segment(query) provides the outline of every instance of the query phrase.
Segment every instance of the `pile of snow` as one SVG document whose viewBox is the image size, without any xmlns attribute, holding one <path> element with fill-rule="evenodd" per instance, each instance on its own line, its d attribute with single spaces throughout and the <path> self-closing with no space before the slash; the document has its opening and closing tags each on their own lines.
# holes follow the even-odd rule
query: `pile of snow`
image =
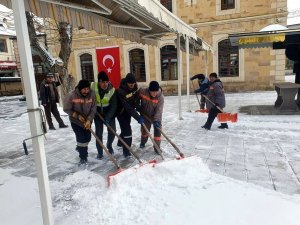
<svg viewBox="0 0 300 225">
<path fill-rule="evenodd" d="M 107 188 L 106 180 L 102 177 L 86 170 L 75 173 L 69 176 L 62 182 L 56 181 L 52 183 L 52 189 L 55 194 L 54 200 L 56 223 L 61 225 L 74 224 L 89 224 L 122 225 L 128 224 L 132 225 L 139 224 L 169 224 L 176 225 L 191 224 L 230 225 L 235 224 L 244 225 L 255 224 L 274 225 L 291 224 L 298 225 L 300 216 L 300 199 L 275 192 L 250 184 L 245 183 L 210 172 L 198 157 L 191 157 L 183 160 L 176 160 L 160 163 L 154 167 L 146 165 L 129 169 L 112 178 L 111 187 Z"/>
<path fill-rule="evenodd" d="M 20 225 L 25 224 L 38 225 L 42 224 L 42 216 L 41 212 L 40 203 L 37 180 L 33 178 L 25 177 L 17 177 L 11 174 L 15 171 L 7 169 L 4 170 L 0 168 L 0 216 L 1 220 L 0 224 L 5 225 Z"/>
</svg>

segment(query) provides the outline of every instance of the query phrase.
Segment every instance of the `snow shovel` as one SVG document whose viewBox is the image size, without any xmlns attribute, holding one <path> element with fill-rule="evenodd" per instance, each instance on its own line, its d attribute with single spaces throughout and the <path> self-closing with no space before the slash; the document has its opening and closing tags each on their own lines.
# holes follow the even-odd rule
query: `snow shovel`
<svg viewBox="0 0 300 225">
<path fill-rule="evenodd" d="M 138 161 L 141 165 L 142 161 L 141 160 L 133 150 L 130 146 L 127 145 L 127 144 L 116 132 L 109 124 L 105 124 L 109 129 L 122 143 L 130 152 Z M 102 121 L 104 122 L 104 119 L 101 114 L 97 112 L 97 114 Z"/>
<path fill-rule="evenodd" d="M 185 157 L 184 156 L 184 155 L 175 144 L 176 143 L 172 142 L 170 138 L 163 132 L 161 128 L 157 128 L 166 139 L 174 148 L 178 153 L 180 157 L 180 159 Z M 150 123 L 154 123 L 153 122 L 146 114 L 142 113 L 142 114 Z"/>
<path fill-rule="evenodd" d="M 220 123 L 224 123 L 229 122 L 236 123 L 238 118 L 238 117 L 237 113 L 233 113 L 233 114 L 225 112 L 218 106 L 214 105 L 216 104 L 212 102 L 207 96 L 202 94 L 203 97 L 219 110 L 222 112 L 220 113 L 218 113 L 217 118 Z"/>
<path fill-rule="evenodd" d="M 195 93 L 195 94 L 197 98 L 197 99 L 200 109 L 199 109 L 194 112 L 208 113 L 208 109 L 201 109 L 201 104 L 197 93 Z M 191 81 L 192 82 L 193 90 L 195 91 L 194 83 L 195 82 Z"/>
<path fill-rule="evenodd" d="M 143 128 L 146 132 L 147 134 L 150 138 L 154 146 L 157 151 L 157 152 L 161 157 L 163 161 L 164 159 L 164 158 L 162 154 L 162 151 L 155 141 L 153 137 L 149 131 L 144 123 L 141 124 Z"/>
</svg>

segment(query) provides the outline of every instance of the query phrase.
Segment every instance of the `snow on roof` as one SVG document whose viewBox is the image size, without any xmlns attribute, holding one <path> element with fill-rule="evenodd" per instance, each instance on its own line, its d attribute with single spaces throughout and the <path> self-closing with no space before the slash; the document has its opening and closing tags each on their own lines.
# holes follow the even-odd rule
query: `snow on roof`
<svg viewBox="0 0 300 225">
<path fill-rule="evenodd" d="M 282 25 L 278 24 L 272 24 L 270 25 L 269 25 L 260 30 L 260 32 L 269 31 L 274 31 L 283 30 L 287 30 L 288 28 Z"/>
<path fill-rule="evenodd" d="M 13 10 L 8 8 L 5 6 L 0 4 L 0 12 L 12 12 Z"/>
<path fill-rule="evenodd" d="M 16 32 L 15 31 L 8 28 L 5 28 L 1 23 L 0 26 L 0 35 L 9 36 L 16 36 Z"/>
</svg>

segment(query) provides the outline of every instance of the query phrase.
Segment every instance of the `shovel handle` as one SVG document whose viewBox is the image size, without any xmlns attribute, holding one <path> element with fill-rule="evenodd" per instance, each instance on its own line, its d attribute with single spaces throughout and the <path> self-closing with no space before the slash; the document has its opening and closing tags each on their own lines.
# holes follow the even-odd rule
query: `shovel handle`
<svg viewBox="0 0 300 225">
<path fill-rule="evenodd" d="M 223 113 L 224 113 L 223 109 L 218 106 L 207 97 L 206 95 L 202 94 L 203 97 L 208 101 L 215 107 Z"/>
<path fill-rule="evenodd" d="M 196 95 L 199 105 L 200 109 L 201 108 L 201 104 L 197 93 L 194 94 Z M 194 84 L 193 80 L 191 80 L 193 88 L 194 92 L 195 90 Z"/>
<path fill-rule="evenodd" d="M 174 148 L 180 156 L 180 157 L 184 158 L 184 155 L 175 144 L 175 143 L 170 140 L 172 139 L 168 139 L 170 138 L 163 132 L 161 128 L 158 128 L 158 129 L 161 133 L 166 139 Z"/>
<path fill-rule="evenodd" d="M 161 133 L 166 139 L 174 148 L 178 153 L 180 156 L 180 157 L 184 158 L 184 155 L 175 144 L 176 143 L 172 142 L 170 138 L 163 132 L 161 128 L 158 128 L 158 129 Z M 145 115 L 145 113 L 142 113 L 142 114 L 150 123 L 154 123 L 153 122 L 150 118 L 149 116 Z"/>
<path fill-rule="evenodd" d="M 149 131 L 144 123 L 142 123 L 142 126 L 144 130 L 145 130 L 147 134 L 150 138 L 153 144 L 158 152 L 162 159 L 163 161 L 164 159 L 164 158 L 162 154 L 162 152 L 160 148 L 157 144 Z"/>
<path fill-rule="evenodd" d="M 91 128 L 89 128 L 89 130 L 95 138 L 98 143 L 104 150 L 109 157 L 112 162 L 114 163 L 117 168 L 117 169 L 121 169 L 121 167 L 116 160 L 109 152 L 105 145 L 103 145 L 103 144 L 99 138 Z"/>
<path fill-rule="evenodd" d="M 122 143 L 139 162 L 140 163 L 142 163 L 141 159 L 137 156 L 137 154 L 133 151 L 131 147 L 127 145 L 127 144 L 116 132 L 109 124 L 105 124 L 109 129 Z M 97 114 L 102 121 L 103 123 L 104 121 L 104 119 L 101 114 L 97 112 Z"/>
</svg>

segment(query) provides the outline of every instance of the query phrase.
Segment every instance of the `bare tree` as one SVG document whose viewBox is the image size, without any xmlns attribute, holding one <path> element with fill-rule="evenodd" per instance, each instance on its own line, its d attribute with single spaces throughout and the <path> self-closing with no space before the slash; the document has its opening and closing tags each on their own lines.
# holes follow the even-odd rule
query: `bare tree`
<svg viewBox="0 0 300 225">
<path fill-rule="evenodd" d="M 68 65 L 72 47 L 72 38 L 73 34 L 72 29 L 72 25 L 66 22 L 59 22 L 57 26 L 58 28 L 59 35 L 59 39 L 61 47 L 59 55 L 63 62 L 63 65 L 61 69 L 63 80 L 64 85 L 65 87 L 65 91 L 68 92 L 74 88 L 74 78 L 70 75 L 68 73 Z"/>
</svg>

